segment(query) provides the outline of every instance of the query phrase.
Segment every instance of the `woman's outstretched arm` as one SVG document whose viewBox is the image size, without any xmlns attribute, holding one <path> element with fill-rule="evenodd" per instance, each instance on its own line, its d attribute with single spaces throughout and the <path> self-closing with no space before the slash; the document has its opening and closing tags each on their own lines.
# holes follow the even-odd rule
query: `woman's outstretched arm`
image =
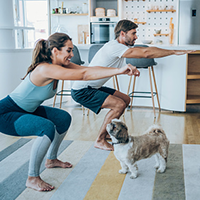
<svg viewBox="0 0 200 200">
<path fill-rule="evenodd" d="M 104 78 L 111 77 L 115 75 L 126 74 L 130 76 L 135 75 L 139 77 L 140 73 L 137 69 L 137 68 L 129 64 L 121 68 L 110 68 L 97 66 L 95 67 L 87 67 L 83 66 L 77 67 L 77 64 L 74 69 L 73 67 L 73 63 L 70 63 L 68 68 L 57 65 L 45 63 L 43 63 L 41 68 L 41 72 L 46 78 L 50 78 L 60 80 L 94 80 Z"/>
</svg>

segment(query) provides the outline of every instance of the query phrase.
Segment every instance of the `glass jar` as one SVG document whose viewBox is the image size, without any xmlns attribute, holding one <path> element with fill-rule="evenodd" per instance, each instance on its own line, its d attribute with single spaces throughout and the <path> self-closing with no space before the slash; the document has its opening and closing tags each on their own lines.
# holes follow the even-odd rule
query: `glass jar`
<svg viewBox="0 0 200 200">
<path fill-rule="evenodd" d="M 82 12 L 84 13 L 88 13 L 88 4 L 87 3 L 83 3 L 82 6 Z"/>
</svg>

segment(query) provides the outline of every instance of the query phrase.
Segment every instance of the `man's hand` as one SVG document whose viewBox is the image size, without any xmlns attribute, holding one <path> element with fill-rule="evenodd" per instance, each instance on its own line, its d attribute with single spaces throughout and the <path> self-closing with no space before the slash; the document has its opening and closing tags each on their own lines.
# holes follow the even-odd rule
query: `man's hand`
<svg viewBox="0 0 200 200">
<path fill-rule="evenodd" d="M 182 55 L 190 53 L 195 52 L 195 50 L 174 50 L 175 53 L 173 54 L 178 55 Z"/>
</svg>

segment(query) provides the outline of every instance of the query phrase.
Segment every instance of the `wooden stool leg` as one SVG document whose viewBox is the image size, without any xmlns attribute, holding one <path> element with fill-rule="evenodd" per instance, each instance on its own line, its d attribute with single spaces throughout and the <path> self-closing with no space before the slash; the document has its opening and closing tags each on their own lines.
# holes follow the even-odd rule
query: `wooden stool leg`
<svg viewBox="0 0 200 200">
<path fill-rule="evenodd" d="M 119 85 L 118 80 L 116 75 L 115 74 L 115 79 L 118 92 L 119 90 Z"/>
<path fill-rule="evenodd" d="M 62 101 L 63 92 L 64 84 L 64 80 L 62 80 L 61 92 L 60 103 L 60 107 L 61 109 Z"/>
<path fill-rule="evenodd" d="M 83 115 L 85 115 L 85 109 L 83 105 L 82 107 Z"/>
<path fill-rule="evenodd" d="M 154 101 L 153 90 L 152 82 L 151 75 L 151 67 L 148 67 L 149 73 L 150 85 L 151 91 L 151 95 L 153 107 L 154 114 L 154 118 L 156 118 L 155 107 Z"/>
<path fill-rule="evenodd" d="M 89 111 L 91 110 L 87 109 L 87 116 L 89 116 Z"/>
<path fill-rule="evenodd" d="M 152 67 L 151 65 L 152 72 L 154 83 L 155 88 L 156 92 L 157 99 L 159 110 L 160 112 L 161 108 L 160 110 L 160 105 L 158 93 L 156 82 L 154 71 L 153 65 Z"/>
<path fill-rule="evenodd" d="M 57 94 L 55 94 L 53 104 L 53 108 L 55 105 Z"/>
<path fill-rule="evenodd" d="M 136 76 L 134 76 L 133 86 L 132 89 L 132 94 L 134 91 L 136 79 Z M 132 109 L 133 97 L 132 95 L 131 100 L 131 104 L 130 109 Z"/>
<path fill-rule="evenodd" d="M 129 85 L 128 86 L 127 95 L 129 95 L 130 87 L 132 79 L 132 76 L 130 76 Z"/>
<path fill-rule="evenodd" d="M 116 89 L 115 82 L 114 76 L 113 78 L 113 88 Z"/>
</svg>

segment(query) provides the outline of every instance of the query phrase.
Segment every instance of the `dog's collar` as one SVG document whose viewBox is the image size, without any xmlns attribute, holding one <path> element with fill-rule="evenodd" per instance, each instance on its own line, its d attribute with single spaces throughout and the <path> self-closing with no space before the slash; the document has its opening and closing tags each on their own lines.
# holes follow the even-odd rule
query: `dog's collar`
<svg viewBox="0 0 200 200">
<path fill-rule="evenodd" d="M 129 142 L 129 138 L 126 138 L 128 139 L 124 142 L 121 141 L 114 143 L 112 141 L 112 145 L 124 143 L 124 144 Z"/>
</svg>

